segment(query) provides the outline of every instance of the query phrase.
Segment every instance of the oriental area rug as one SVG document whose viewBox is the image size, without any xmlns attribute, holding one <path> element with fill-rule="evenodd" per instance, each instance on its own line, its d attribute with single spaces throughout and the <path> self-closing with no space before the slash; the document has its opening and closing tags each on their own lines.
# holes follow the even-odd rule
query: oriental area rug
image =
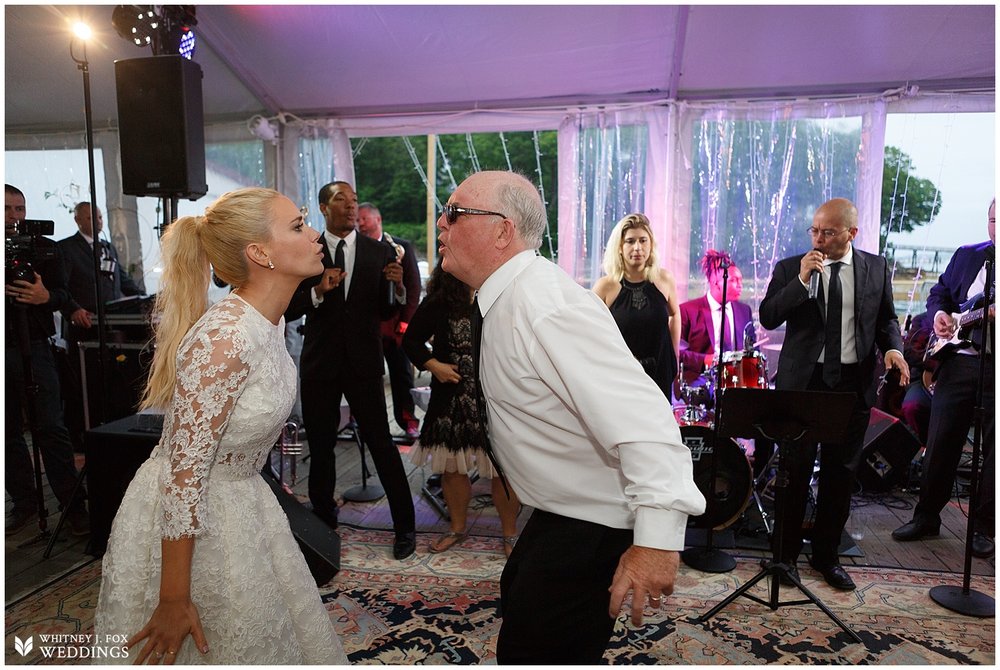
<svg viewBox="0 0 1000 670">
<path fill-rule="evenodd" d="M 776 610 L 739 598 L 704 625 L 691 622 L 755 575 L 759 566 L 741 559 L 735 571 L 721 574 L 699 573 L 682 565 L 674 593 L 663 610 L 636 629 L 621 616 L 604 662 L 614 664 L 698 664 L 721 665 L 794 664 L 881 664 L 900 665 L 995 664 L 995 620 L 964 617 L 939 607 L 928 597 L 929 588 L 941 584 L 961 585 L 961 576 L 855 567 L 850 570 L 859 590 L 849 593 L 833 591 L 808 566 L 799 566 L 805 584 L 862 638 L 865 644 L 855 644 L 814 605 L 786 606 Z M 498 581 L 504 562 L 498 537 L 473 537 L 441 555 L 426 552 L 431 534 L 420 534 L 417 553 L 401 563 L 391 558 L 392 533 L 341 527 L 342 563 L 340 572 L 320 591 L 352 664 L 494 664 L 497 632 Z M 83 639 L 93 631 L 93 614 L 99 590 L 100 564 L 97 560 L 6 608 L 5 657 L 9 664 L 74 664 L 88 662 L 70 653 L 63 659 L 45 658 L 35 650 L 22 654 L 27 637 L 38 641 L 41 635 L 73 635 Z M 994 595 L 996 579 L 976 577 L 972 588 Z M 797 592 L 783 590 L 783 600 L 799 599 Z M 765 580 L 754 593 L 766 600 Z"/>
</svg>

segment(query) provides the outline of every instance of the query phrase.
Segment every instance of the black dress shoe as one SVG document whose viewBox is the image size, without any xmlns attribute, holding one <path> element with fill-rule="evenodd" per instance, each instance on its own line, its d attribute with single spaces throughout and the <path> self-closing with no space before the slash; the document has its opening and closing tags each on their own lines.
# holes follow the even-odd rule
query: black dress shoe
<svg viewBox="0 0 1000 670">
<path fill-rule="evenodd" d="M 813 565 L 812 567 L 818 571 L 829 585 L 840 590 L 851 591 L 856 589 L 856 584 L 841 565 L 835 563 L 828 566 L 819 566 Z"/>
<path fill-rule="evenodd" d="M 940 530 L 940 520 L 936 523 L 922 520 L 923 519 L 914 519 L 898 528 L 891 533 L 893 539 L 904 542 L 918 540 L 928 537 L 938 537 Z"/>
<path fill-rule="evenodd" d="M 995 544 L 994 539 L 982 533 L 977 531 L 974 535 L 972 543 L 972 555 L 979 558 L 988 558 L 994 555 L 995 551 Z"/>
<path fill-rule="evenodd" d="M 416 548 L 416 533 L 412 531 L 410 532 L 396 532 L 393 547 L 393 555 L 395 559 L 402 560 L 413 554 Z"/>
</svg>

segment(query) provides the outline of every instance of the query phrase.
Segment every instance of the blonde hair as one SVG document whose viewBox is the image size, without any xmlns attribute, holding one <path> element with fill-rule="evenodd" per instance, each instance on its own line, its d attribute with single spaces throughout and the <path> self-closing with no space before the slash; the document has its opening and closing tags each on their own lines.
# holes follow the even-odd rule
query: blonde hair
<svg viewBox="0 0 1000 670">
<path fill-rule="evenodd" d="M 643 213 L 632 213 L 621 219 L 612 230 L 607 243 L 603 261 L 604 272 L 616 281 L 620 281 L 624 275 L 624 261 L 622 253 L 623 240 L 627 231 L 631 229 L 644 229 L 650 238 L 650 253 L 644 269 L 644 278 L 650 282 L 658 271 L 658 260 L 656 244 L 648 218 Z"/>
<path fill-rule="evenodd" d="M 158 322 L 155 334 L 156 348 L 140 408 L 167 408 L 172 399 L 176 382 L 176 355 L 181 342 L 187 333 L 208 308 L 208 290 L 212 268 L 220 279 L 237 289 L 247 281 L 248 267 L 245 251 L 248 244 L 270 240 L 273 202 L 282 195 L 274 190 L 262 188 L 244 188 L 224 194 L 207 208 L 204 215 L 180 217 L 170 225 L 161 240 L 163 272 L 155 307 Z"/>
</svg>

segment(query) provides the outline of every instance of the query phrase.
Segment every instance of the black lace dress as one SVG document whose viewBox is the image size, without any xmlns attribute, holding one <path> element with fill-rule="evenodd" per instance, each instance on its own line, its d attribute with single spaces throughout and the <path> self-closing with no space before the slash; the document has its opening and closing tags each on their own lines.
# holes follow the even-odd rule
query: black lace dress
<svg viewBox="0 0 1000 670">
<path fill-rule="evenodd" d="M 648 281 L 635 283 L 622 278 L 620 292 L 609 308 L 620 330 L 628 347 L 647 373 L 656 383 L 668 399 L 672 399 L 672 386 L 677 374 L 678 365 L 672 344 L 668 323 L 669 313 L 667 299 L 655 285 Z"/>
<path fill-rule="evenodd" d="M 403 340 L 403 348 L 412 362 L 420 369 L 426 369 L 426 363 L 432 356 L 441 362 L 456 364 L 461 380 L 457 383 L 442 383 L 432 378 L 430 402 L 422 424 L 420 437 L 410 454 L 412 462 L 419 465 L 428 465 L 433 473 L 450 472 L 465 473 L 477 469 L 481 477 L 492 478 L 494 471 L 485 450 L 485 441 L 478 415 L 475 378 L 473 372 L 471 322 L 471 305 L 457 311 L 448 309 L 441 300 L 430 298 L 423 301 L 411 319 Z M 429 341 L 433 341 L 433 353 L 426 348 Z"/>
</svg>

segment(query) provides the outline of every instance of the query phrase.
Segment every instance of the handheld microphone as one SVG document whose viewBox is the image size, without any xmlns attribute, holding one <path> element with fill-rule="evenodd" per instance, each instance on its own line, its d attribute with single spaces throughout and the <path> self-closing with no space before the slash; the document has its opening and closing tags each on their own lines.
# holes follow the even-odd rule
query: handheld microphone
<svg viewBox="0 0 1000 670">
<path fill-rule="evenodd" d="M 814 270 L 810 273 L 808 287 L 808 299 L 817 299 L 819 294 L 820 280 L 820 271 Z"/>
</svg>

